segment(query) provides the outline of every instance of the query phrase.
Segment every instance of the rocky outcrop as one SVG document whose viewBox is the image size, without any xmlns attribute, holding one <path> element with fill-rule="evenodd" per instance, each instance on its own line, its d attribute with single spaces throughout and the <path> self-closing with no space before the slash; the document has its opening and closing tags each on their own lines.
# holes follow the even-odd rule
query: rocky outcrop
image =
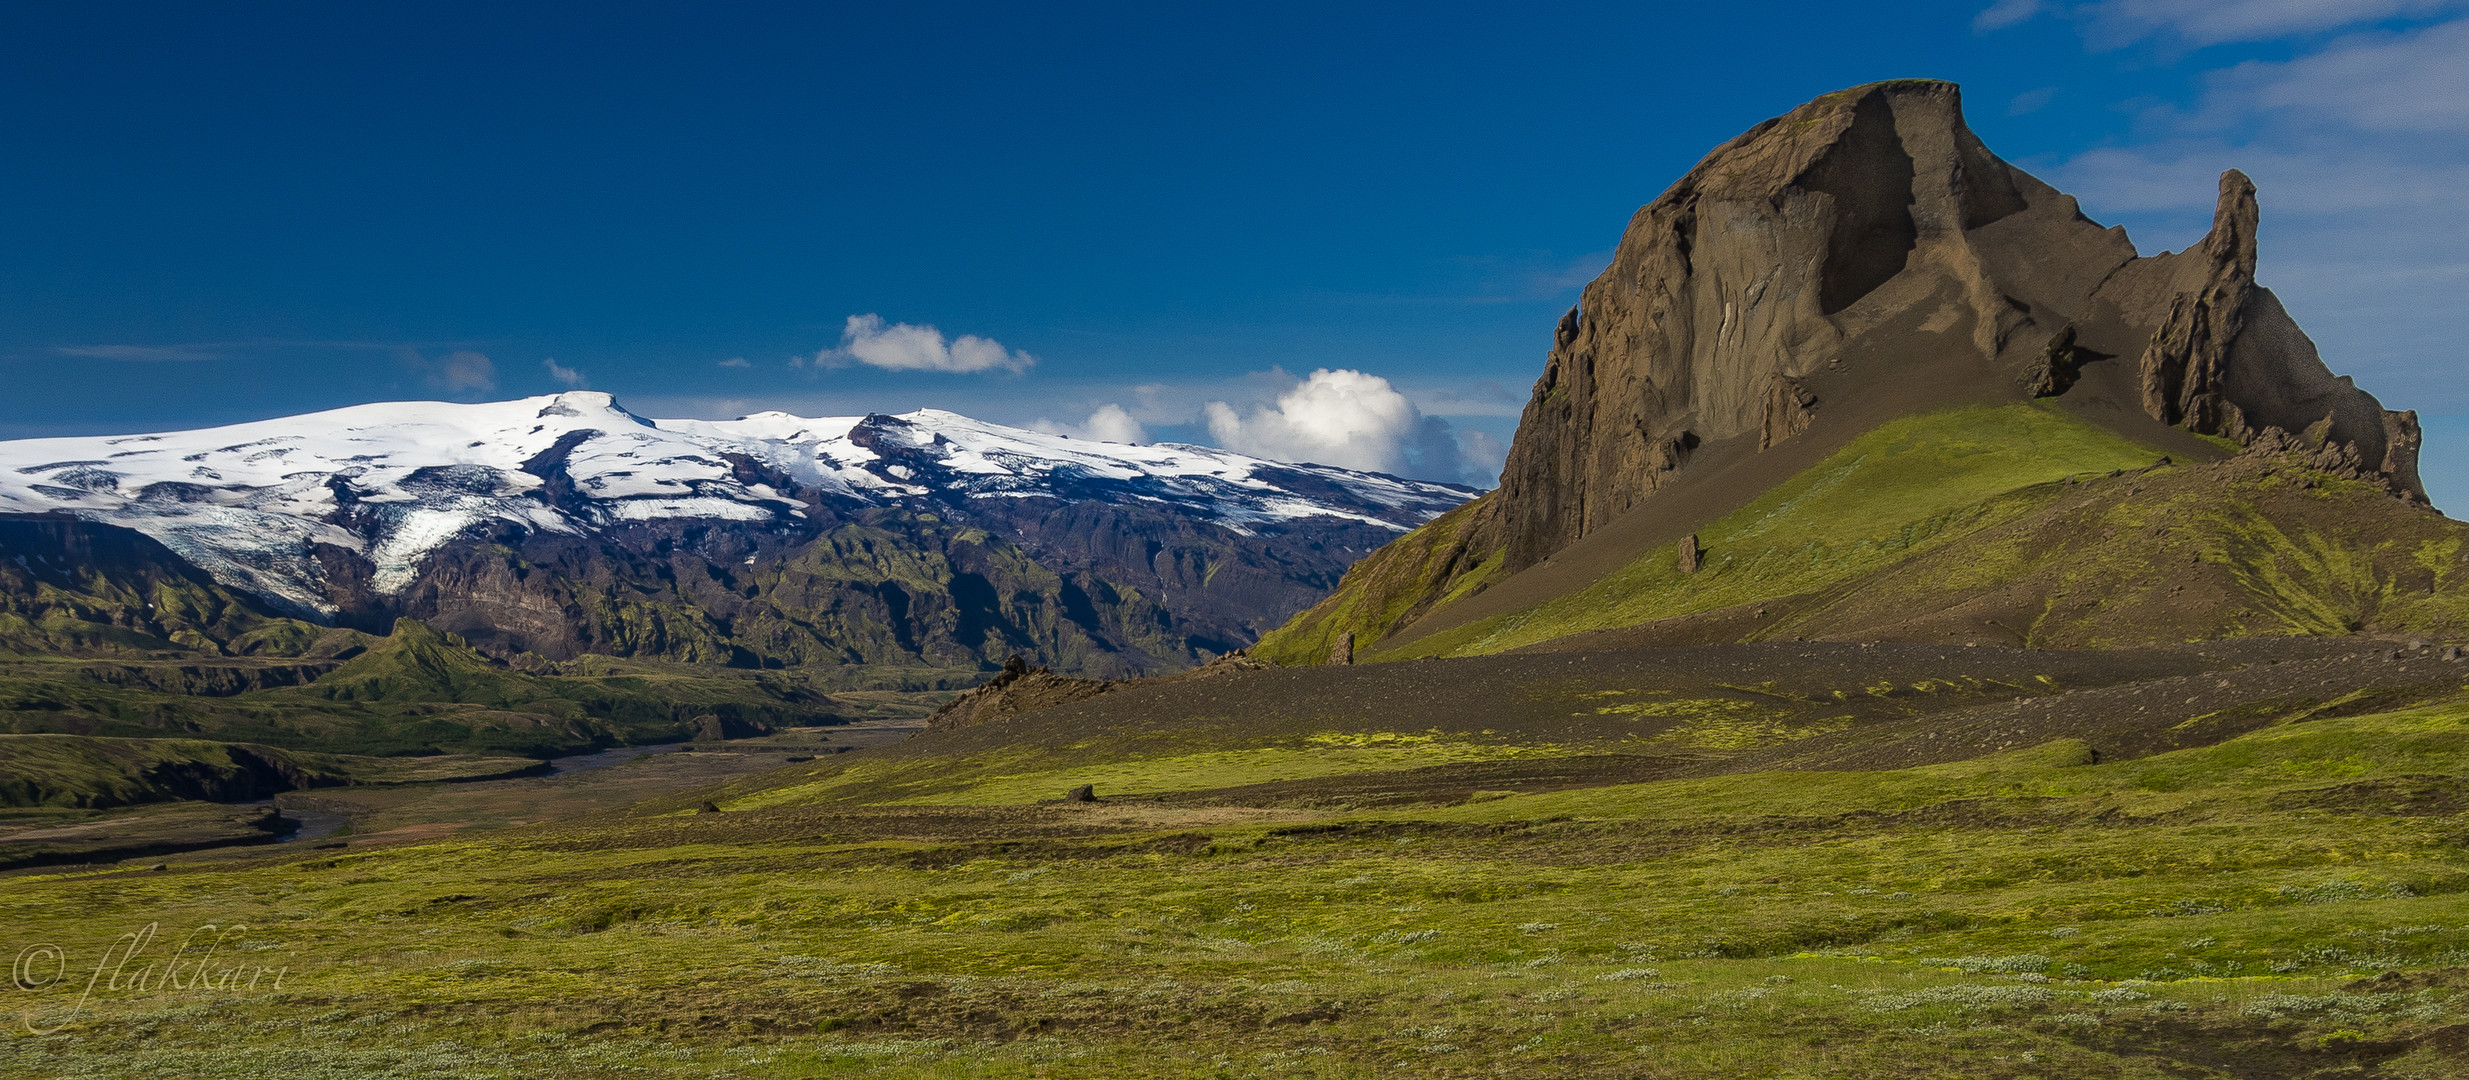
<svg viewBox="0 0 2469 1080">
<path fill-rule="evenodd" d="M 1095 697 L 1118 688 L 1115 682 L 1062 677 L 1043 667 L 1031 667 L 1018 654 L 1008 658 L 1000 672 L 990 680 L 947 703 L 928 719 L 929 728 L 959 727 L 985 723 L 1013 715 Z"/>
<path fill-rule="evenodd" d="M 1488 514 L 1511 571 L 1531 565 L 1628 511 L 1663 485 L 1698 445 L 1753 435 L 1763 450 L 1805 430 L 1814 401 L 1802 380 L 1853 363 L 1871 380 L 1893 380 L 1922 353 L 1961 352 L 1985 377 L 2008 371 L 2034 395 L 2064 394 L 2081 365 L 2097 356 L 2137 356 L 2145 409 L 2162 422 L 2247 440 L 2269 425 L 2293 431 L 2330 416 L 2333 439 L 2352 446 L 2401 492 L 2420 497 L 2412 459 L 2373 398 L 2330 373 L 2269 291 L 2255 285 L 2255 187 L 2235 171 L 2224 176 L 2213 232 L 2190 252 L 2140 259 L 2123 233 L 2083 218 L 2074 200 L 1994 156 L 1964 124 L 1954 84 L 1904 80 L 1826 95 L 1724 144 L 1631 220 L 1612 263 L 1561 321 Z"/>
<path fill-rule="evenodd" d="M 2221 177 L 2213 224 L 2203 241 L 2186 252 L 2141 259 L 2122 268 L 2095 295 L 2135 322 L 2152 325 L 2136 365 L 2143 408 L 2155 420 L 2252 444 L 2269 430 L 2308 434 L 2314 444 L 2337 443 L 2370 474 L 2406 498 L 2422 502 L 2425 496 L 2417 472 L 2417 421 L 2414 412 L 2389 412 L 2345 377 L 2334 376 L 2274 294 L 2255 283 L 2259 210 L 2255 185 L 2242 173 L 2233 169 Z"/>
<path fill-rule="evenodd" d="M 1330 651 L 1328 662 L 1333 665 L 1350 665 L 1354 662 L 1355 636 L 1352 631 L 1343 632 Z"/>
</svg>

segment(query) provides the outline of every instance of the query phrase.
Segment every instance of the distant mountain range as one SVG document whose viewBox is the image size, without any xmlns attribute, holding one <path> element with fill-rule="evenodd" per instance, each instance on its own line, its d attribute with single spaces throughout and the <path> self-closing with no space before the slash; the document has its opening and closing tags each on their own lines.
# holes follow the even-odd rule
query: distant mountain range
<svg viewBox="0 0 2469 1080">
<path fill-rule="evenodd" d="M 482 404 L 384 403 L 191 432 L 0 441 L 0 514 L 61 515 L 141 533 L 267 613 L 382 632 L 399 616 L 422 619 L 502 658 L 564 659 L 588 653 L 747 667 L 825 664 L 874 669 L 862 678 L 925 681 L 985 669 L 1014 651 L 1065 669 L 1110 676 L 1169 670 L 1237 648 L 1323 595 L 1356 557 L 1476 495 L 1468 488 L 1306 464 L 1278 463 L 1193 445 L 1118 445 L 1004 427 L 941 411 L 817 419 L 770 412 L 731 421 L 645 420 L 598 392 Z M 46 573 L 74 578 L 66 553 L 6 550 L 29 606 Z M 227 648 L 231 641 L 200 625 L 184 647 Z"/>
</svg>

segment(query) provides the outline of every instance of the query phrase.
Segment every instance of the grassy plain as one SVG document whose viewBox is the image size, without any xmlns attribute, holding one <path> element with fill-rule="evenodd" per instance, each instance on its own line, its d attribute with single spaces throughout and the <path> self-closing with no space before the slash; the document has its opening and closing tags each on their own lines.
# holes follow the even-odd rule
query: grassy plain
<svg viewBox="0 0 2469 1080">
<path fill-rule="evenodd" d="M 2444 695 L 2417 707 L 2272 725 L 2217 744 L 2112 760 L 2071 739 L 1922 767 L 1862 772 L 1756 772 L 1544 791 L 1499 790 L 1348 811 L 1314 798 L 1202 798 L 1189 753 L 1129 764 L 1097 804 L 973 780 L 966 797 L 930 803 L 817 789 L 814 764 L 613 814 L 409 843 L 182 863 L 167 871 L 13 876 L 0 893 L 8 952 L 57 945 L 59 977 L 43 953 L 0 1050 L 0 1074 L 23 1076 L 1737 1077 L 2453 1077 L 2469 1060 L 2469 697 Z M 1453 767 L 1451 740 L 1407 738 L 1390 725 L 1334 734 L 1325 747 L 1353 768 Z M 1285 737 L 1209 751 L 1212 776 L 1231 785 L 1294 767 Z M 211 959 L 166 968 L 182 938 L 210 923 Z M 158 937 L 122 964 L 112 947 L 149 923 Z M 833 765 L 862 772 L 873 751 Z"/>
</svg>

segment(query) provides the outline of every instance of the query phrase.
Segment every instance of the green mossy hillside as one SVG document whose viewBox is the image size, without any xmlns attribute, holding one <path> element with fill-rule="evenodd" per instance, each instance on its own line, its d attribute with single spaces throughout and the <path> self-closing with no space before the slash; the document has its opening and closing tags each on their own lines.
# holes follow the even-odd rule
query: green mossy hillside
<svg viewBox="0 0 2469 1080">
<path fill-rule="evenodd" d="M 1385 647 L 1363 638 L 1367 660 L 1477 655 L 1553 643 L 1641 644 L 1806 639 L 1971 642 L 2062 648 L 2134 646 L 2257 635 L 2384 633 L 2469 635 L 2469 582 L 2460 557 L 2469 528 L 2394 498 L 2377 485 L 2326 474 L 2297 455 L 2243 454 L 2218 463 L 2162 463 L 2164 456 L 2046 403 L 1962 409 L 1900 419 L 1863 434 L 1839 452 L 1698 532 L 1702 567 L 1684 573 L 1675 549 L 1658 547 L 1586 586 L 1518 611 L 1464 623 Z M 1270 638 L 1278 643 L 1316 641 L 1368 593 L 1353 584 Z M 1281 663 L 1319 663 L 1306 648 L 1283 648 L 1270 654 Z M 1390 607 L 1415 590 L 1398 584 L 1387 594 Z"/>
<path fill-rule="evenodd" d="M 180 800 L 247 802 L 294 789 L 377 783 L 408 783 L 502 777 L 535 769 L 539 764 L 531 759 L 464 755 L 382 758 L 322 754 L 193 739 L 131 739 L 65 735 L 0 735 L 0 807 L 102 808 Z"/>
<path fill-rule="evenodd" d="M 1450 511 L 1374 552 L 1350 568 L 1335 591 L 1314 606 L 1258 639 L 1249 655 L 1266 662 L 1292 665 L 1324 663 L 1343 636 L 1352 633 L 1359 646 L 1368 647 L 1411 619 L 1480 588 L 1497 575 L 1505 559 L 1505 550 L 1477 550 L 1487 500 L 1496 497 L 1489 494 Z"/>
<path fill-rule="evenodd" d="M 143 665 L 130 665 L 131 676 L 114 683 L 118 669 L 98 671 L 93 661 L 24 657 L 0 664 L 0 731 L 146 738 L 180 736 L 346 754 L 380 755 L 470 753 L 545 757 L 611 745 L 682 740 L 713 732 L 743 734 L 768 728 L 840 721 L 853 712 L 798 674 L 597 658 L 570 675 L 551 665 L 534 672 L 514 670 L 415 620 L 401 620 L 392 635 L 309 681 L 208 694 Z M 172 671 L 214 671 L 189 661 L 170 665 Z"/>
<path fill-rule="evenodd" d="M 154 541 L 138 533 L 55 515 L 0 514 L 0 654 L 143 657 L 181 654 L 310 656 L 335 636 L 333 631 L 277 614 L 259 602 L 220 585 Z"/>
</svg>

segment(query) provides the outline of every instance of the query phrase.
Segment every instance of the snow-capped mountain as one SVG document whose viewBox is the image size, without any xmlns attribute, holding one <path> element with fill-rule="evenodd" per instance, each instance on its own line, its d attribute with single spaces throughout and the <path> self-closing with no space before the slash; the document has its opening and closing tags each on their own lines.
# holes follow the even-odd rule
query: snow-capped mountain
<svg viewBox="0 0 2469 1080">
<path fill-rule="evenodd" d="M 491 404 L 381 403 L 224 427 L 171 433 L 0 441 L 0 513 L 62 512 L 143 532 L 222 581 L 303 612 L 337 612 L 336 552 L 362 560 L 366 592 L 395 597 L 418 579 L 431 556 L 459 540 L 508 535 L 592 537 L 651 523 L 708 523 L 814 531 L 856 509 L 936 502 L 958 506 L 1037 498 L 1147 508 L 1248 536 L 1318 520 L 1402 532 L 1472 497 L 1472 489 L 1319 466 L 1277 463 L 1199 446 L 1102 443 L 1000 426 L 937 410 L 890 416 L 806 418 L 773 411 L 730 421 L 644 420 L 606 394 L 581 391 Z"/>
</svg>

